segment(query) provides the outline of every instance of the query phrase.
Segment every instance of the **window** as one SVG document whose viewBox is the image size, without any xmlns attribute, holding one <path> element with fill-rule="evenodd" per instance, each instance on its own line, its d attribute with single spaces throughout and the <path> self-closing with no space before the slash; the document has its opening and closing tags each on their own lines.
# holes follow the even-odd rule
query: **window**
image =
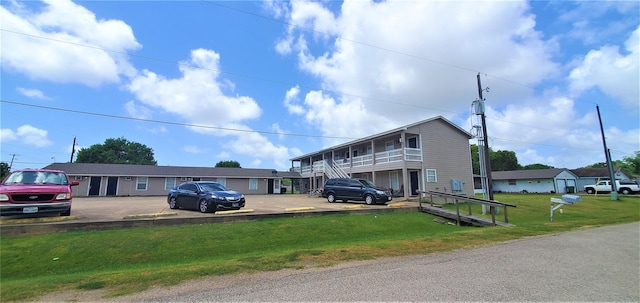
<svg viewBox="0 0 640 303">
<path fill-rule="evenodd" d="M 362 187 L 362 183 L 358 182 L 360 181 L 354 180 L 349 180 L 348 186 L 351 187 L 359 188 Z"/>
<path fill-rule="evenodd" d="M 395 189 L 399 189 L 398 172 L 390 172 L 390 188 Z"/>
<path fill-rule="evenodd" d="M 197 190 L 197 188 L 195 184 L 190 183 L 186 183 L 179 186 L 179 190 L 183 191 L 187 191 L 196 192 Z"/>
<path fill-rule="evenodd" d="M 366 150 L 366 154 L 369 155 L 373 153 L 373 148 L 370 146 L 368 146 Z"/>
<path fill-rule="evenodd" d="M 147 190 L 148 178 L 149 177 L 137 177 L 137 181 L 136 190 Z"/>
<path fill-rule="evenodd" d="M 174 177 L 169 177 L 165 178 L 165 190 L 170 190 L 174 188 L 176 184 L 176 178 Z"/>
<path fill-rule="evenodd" d="M 257 190 L 258 188 L 258 179 L 254 178 L 250 178 L 252 179 L 249 179 L 249 190 Z"/>
<path fill-rule="evenodd" d="M 408 138 L 408 144 L 407 144 L 409 148 L 418 148 L 418 142 L 417 137 L 410 137 L 412 138 Z"/>
<path fill-rule="evenodd" d="M 194 177 L 190 179 L 192 179 L 192 181 L 201 181 L 201 178 L 199 177 Z"/>
<path fill-rule="evenodd" d="M 217 178 L 217 182 L 224 186 L 226 186 L 226 178 Z"/>
<path fill-rule="evenodd" d="M 427 169 L 426 172 L 426 178 L 427 182 L 437 182 L 437 177 L 436 170 L 434 169 Z"/>
<path fill-rule="evenodd" d="M 509 185 L 516 185 L 516 180 L 514 179 L 509 179 L 508 182 Z"/>
<path fill-rule="evenodd" d="M 387 141 L 385 144 L 385 151 L 390 151 L 394 150 L 395 146 L 393 141 Z"/>
</svg>

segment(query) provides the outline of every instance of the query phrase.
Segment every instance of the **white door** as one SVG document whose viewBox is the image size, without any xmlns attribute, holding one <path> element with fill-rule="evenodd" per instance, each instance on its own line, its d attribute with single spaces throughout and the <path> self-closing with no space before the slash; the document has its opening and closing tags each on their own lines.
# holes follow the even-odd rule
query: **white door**
<svg viewBox="0 0 640 303">
<path fill-rule="evenodd" d="M 274 183 L 273 181 L 274 186 L 273 190 L 274 194 L 280 194 L 281 192 L 281 179 L 274 179 Z"/>
</svg>

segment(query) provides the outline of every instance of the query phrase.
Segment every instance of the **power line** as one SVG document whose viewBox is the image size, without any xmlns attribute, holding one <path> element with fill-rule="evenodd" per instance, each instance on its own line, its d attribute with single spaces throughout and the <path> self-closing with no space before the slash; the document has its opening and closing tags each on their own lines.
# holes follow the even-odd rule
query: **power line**
<svg viewBox="0 0 640 303">
<path fill-rule="evenodd" d="M 252 133 L 267 134 L 272 135 L 316 138 L 337 139 L 342 139 L 353 140 L 358 139 L 353 137 L 327 136 L 292 133 L 285 133 L 269 131 L 249 130 L 233 128 L 228 128 L 194 124 L 165 121 L 130 117 L 84 111 L 47 106 L 23 103 L 0 99 L 0 102 L 10 104 L 45 109 L 80 114 L 127 120 L 173 125 L 198 128 L 212 129 L 226 131 Z"/>
<path fill-rule="evenodd" d="M 287 82 L 237 73 L 203 67 L 196 67 L 199 69 L 206 70 L 223 74 L 241 77 L 260 81 L 273 83 L 289 87 L 296 86 L 310 90 L 322 90 L 322 91 L 338 95 L 359 98 L 384 103 L 431 110 L 458 115 L 464 115 L 461 113 L 443 109 L 391 101 L 384 99 L 364 96 L 326 89 Z M 2 31 L 25 36 L 71 45 L 99 50 L 112 53 L 121 54 L 137 58 L 155 61 L 163 63 L 181 66 L 186 66 L 186 63 L 178 61 L 174 61 L 136 54 L 130 54 L 126 52 L 111 50 L 100 47 L 61 40 L 29 34 L 19 32 L 0 28 L 0 31 Z M 553 129 L 547 129 L 504 120 L 497 119 L 487 116 L 486 119 L 540 129 L 547 131 L 560 132 Z"/>
<path fill-rule="evenodd" d="M 274 135 L 290 136 L 316 138 L 337 139 L 354 140 L 359 138 L 350 137 L 328 136 L 291 133 L 281 133 L 270 131 L 249 130 L 217 127 L 211 126 L 166 121 L 128 117 L 115 115 L 91 112 L 61 108 L 46 106 L 23 103 L 5 100 L 0 99 L 0 102 L 14 105 L 38 108 L 80 114 L 128 120 L 164 124 L 200 128 L 221 130 L 228 131 L 254 133 Z M 495 137 L 491 137 L 492 140 L 506 141 L 559 148 L 568 148 L 565 146 L 561 146 L 523 141 Z M 575 150 L 595 151 L 595 149 L 579 148 L 569 148 Z M 622 151 L 611 150 L 619 153 L 633 155 Z M 68 153 L 66 152 L 55 152 L 58 153 Z"/>
<path fill-rule="evenodd" d="M 420 56 L 411 54 L 404 52 L 359 41 L 354 39 L 342 37 L 338 37 L 338 39 L 380 50 L 420 60 L 438 64 L 466 71 L 474 73 L 478 73 L 478 70 L 466 67 Z M 297 28 L 306 31 L 329 37 L 333 35 L 327 33 L 281 20 L 276 19 L 230 6 L 224 5 L 218 2 L 206 0 L 201 0 L 202 2 L 217 6 L 255 17 Z M 491 75 L 491 77 L 507 82 L 520 86 L 538 91 L 539 89 L 527 85 L 504 78 Z M 487 77 L 488 74 L 484 73 Z"/>
</svg>

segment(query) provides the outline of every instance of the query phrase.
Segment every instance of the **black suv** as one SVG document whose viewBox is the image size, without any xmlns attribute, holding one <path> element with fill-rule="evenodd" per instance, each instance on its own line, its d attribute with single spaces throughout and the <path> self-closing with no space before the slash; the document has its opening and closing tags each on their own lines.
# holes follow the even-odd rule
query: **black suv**
<svg viewBox="0 0 640 303">
<path fill-rule="evenodd" d="M 389 190 L 378 187 L 370 181 L 364 179 L 344 178 L 334 178 L 326 181 L 321 195 L 328 200 L 328 202 L 333 203 L 340 199 L 344 202 L 351 200 L 365 201 L 365 203 L 369 205 L 378 203 L 383 204 L 392 200 L 392 196 Z"/>
</svg>

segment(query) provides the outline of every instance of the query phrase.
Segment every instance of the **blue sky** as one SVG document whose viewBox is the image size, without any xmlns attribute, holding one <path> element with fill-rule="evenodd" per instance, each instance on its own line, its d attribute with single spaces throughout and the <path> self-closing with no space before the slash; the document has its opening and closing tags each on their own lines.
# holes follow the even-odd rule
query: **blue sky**
<svg viewBox="0 0 640 303">
<path fill-rule="evenodd" d="M 615 161 L 640 150 L 639 60 L 640 54 L 640 4 L 636 1 L 361 1 L 65 1 L 0 1 L 1 69 L 1 162 L 13 162 L 13 168 L 42 167 L 54 162 L 69 162 L 74 136 L 79 149 L 120 137 L 152 147 L 159 165 L 212 166 L 223 160 L 236 160 L 242 167 L 288 169 L 291 157 L 440 115 L 471 132 L 478 119 L 470 110 L 478 95 L 476 75 L 480 73 L 486 101 L 486 122 L 491 149 L 515 151 L 521 165 L 540 163 L 556 167 L 577 168 L 605 160 L 596 106 L 600 108 L 607 144 Z"/>
</svg>

